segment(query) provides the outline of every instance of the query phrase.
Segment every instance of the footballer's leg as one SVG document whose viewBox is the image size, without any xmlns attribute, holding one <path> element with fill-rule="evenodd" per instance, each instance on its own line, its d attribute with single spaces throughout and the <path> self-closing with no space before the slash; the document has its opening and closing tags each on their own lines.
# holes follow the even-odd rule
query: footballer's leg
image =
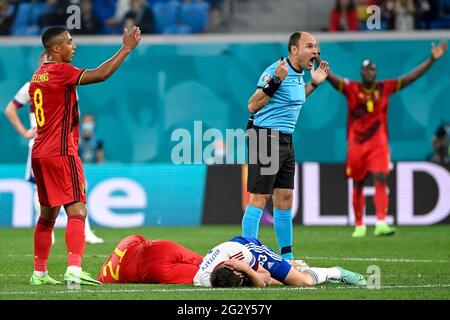
<svg viewBox="0 0 450 320">
<path fill-rule="evenodd" d="M 377 236 L 387 236 L 395 234 L 395 229 L 389 226 L 386 221 L 387 211 L 388 211 L 389 197 L 387 191 L 387 174 L 380 172 L 372 174 L 374 178 L 375 188 L 374 203 L 376 212 L 377 220 L 374 234 Z"/>
<path fill-rule="evenodd" d="M 84 202 L 74 202 L 64 206 L 68 217 L 66 232 L 66 241 L 68 256 L 68 265 L 67 270 L 64 276 L 64 280 L 69 287 L 73 285 L 99 285 L 100 282 L 91 277 L 88 273 L 83 271 L 81 266 L 82 264 L 82 258 L 85 247 L 85 229 L 86 207 Z"/>
<path fill-rule="evenodd" d="M 35 229 L 34 238 L 34 271 L 30 279 L 30 284 L 34 285 L 55 284 L 59 284 L 60 282 L 55 280 L 48 275 L 47 262 L 50 252 L 52 244 L 52 234 L 54 225 L 60 209 L 60 207 L 41 206 L 40 209 L 40 215 Z"/>
<path fill-rule="evenodd" d="M 366 286 L 367 282 L 363 275 L 338 267 L 326 268 L 322 268 L 313 267 L 309 268 L 306 268 L 300 273 L 309 275 L 312 280 L 307 282 L 306 285 L 315 285 L 327 282 L 333 282 L 331 283 L 341 282 L 349 285 L 362 286 Z M 304 278 L 303 276 L 303 281 L 305 281 Z"/>
<path fill-rule="evenodd" d="M 365 198 L 363 192 L 364 182 L 367 175 L 367 155 L 368 149 L 361 145 L 356 143 L 349 143 L 348 147 L 346 163 L 346 174 L 347 178 L 351 178 L 353 180 L 352 189 L 352 205 L 355 217 L 355 229 L 351 237 L 364 237 L 366 233 L 366 227 L 364 223 L 364 218 Z"/>
<path fill-rule="evenodd" d="M 103 239 L 98 237 L 92 230 L 90 226 L 89 220 L 88 216 L 85 221 L 85 239 L 86 243 L 91 244 L 100 244 L 104 243 L 104 241 Z"/>
<path fill-rule="evenodd" d="M 364 183 L 364 179 L 360 180 L 353 180 L 352 197 L 352 202 L 355 218 L 355 229 L 351 237 L 364 237 L 366 234 L 366 227 L 364 223 L 364 218 L 365 198 L 363 192 Z"/>
<path fill-rule="evenodd" d="M 36 184 L 34 190 L 33 203 L 37 218 L 38 217 L 39 217 L 41 213 L 41 207 L 39 201 L 37 189 Z M 52 242 L 52 246 L 55 242 L 55 234 L 53 229 L 52 232 L 51 236 Z"/>
</svg>

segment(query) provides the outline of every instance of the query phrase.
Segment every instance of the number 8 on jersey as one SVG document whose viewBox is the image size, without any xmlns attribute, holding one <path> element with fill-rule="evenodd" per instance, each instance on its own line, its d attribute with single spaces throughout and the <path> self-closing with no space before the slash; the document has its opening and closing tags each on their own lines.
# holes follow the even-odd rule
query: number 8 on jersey
<svg viewBox="0 0 450 320">
<path fill-rule="evenodd" d="M 44 125 L 45 121 L 44 111 L 43 106 L 43 97 L 42 92 L 39 88 L 35 90 L 34 95 L 35 115 L 38 126 L 41 127 Z"/>
</svg>

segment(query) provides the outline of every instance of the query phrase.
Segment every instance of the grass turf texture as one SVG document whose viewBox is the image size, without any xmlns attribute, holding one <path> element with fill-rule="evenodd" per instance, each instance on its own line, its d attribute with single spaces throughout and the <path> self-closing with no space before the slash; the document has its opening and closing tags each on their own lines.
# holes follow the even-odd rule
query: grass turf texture
<svg viewBox="0 0 450 320">
<path fill-rule="evenodd" d="M 376 265 L 381 269 L 381 289 L 356 288 L 351 286 L 330 284 L 318 286 L 314 288 L 281 287 L 275 286 L 264 289 L 251 288 L 233 289 L 219 289 L 199 288 L 188 285 L 119 284 L 96 287 L 83 287 L 79 290 L 70 291 L 63 285 L 31 287 L 28 283 L 33 267 L 33 229 L 0 229 L 0 300 L 21 299 L 69 300 L 76 299 L 112 299 L 137 300 L 141 299 L 162 300 L 167 299 L 194 300 L 209 299 L 239 300 L 252 299 L 259 300 L 282 299 L 450 299 L 450 226 L 414 227 L 398 227 L 396 236 L 383 238 L 373 237 L 373 228 L 369 227 L 367 237 L 360 239 L 351 239 L 352 227 L 308 227 L 296 226 L 294 230 L 294 254 L 297 259 L 305 259 L 311 266 L 324 267 L 339 266 L 365 274 L 369 266 Z M 151 239 L 167 239 L 175 241 L 203 255 L 212 247 L 240 233 L 240 226 L 204 226 L 188 228 L 161 228 L 111 229 L 95 228 L 95 233 L 105 239 L 105 243 L 100 245 L 86 245 L 83 269 L 96 276 L 104 261 L 111 253 L 120 239 L 129 234 L 140 234 Z M 50 273 L 55 279 L 62 281 L 67 259 L 64 238 L 64 229 L 56 229 L 56 243 L 52 249 L 48 265 Z M 276 240 L 273 228 L 263 226 L 260 231 L 260 239 L 266 244 L 276 249 Z"/>
</svg>

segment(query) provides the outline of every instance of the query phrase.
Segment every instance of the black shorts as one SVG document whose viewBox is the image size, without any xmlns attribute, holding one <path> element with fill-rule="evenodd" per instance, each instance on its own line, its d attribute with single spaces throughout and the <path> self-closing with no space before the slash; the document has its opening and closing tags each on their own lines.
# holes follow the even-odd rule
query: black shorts
<svg viewBox="0 0 450 320">
<path fill-rule="evenodd" d="M 274 188 L 294 189 L 295 163 L 295 157 L 292 139 L 292 135 L 283 133 L 277 130 L 267 129 L 252 126 L 254 127 L 247 131 L 248 137 L 248 170 L 247 189 L 250 193 L 259 194 L 273 194 Z M 271 156 L 271 152 L 274 141 L 278 141 L 279 150 L 277 160 L 268 162 Z M 261 150 L 260 145 L 260 141 L 263 134 L 267 140 L 266 150 Z"/>
</svg>

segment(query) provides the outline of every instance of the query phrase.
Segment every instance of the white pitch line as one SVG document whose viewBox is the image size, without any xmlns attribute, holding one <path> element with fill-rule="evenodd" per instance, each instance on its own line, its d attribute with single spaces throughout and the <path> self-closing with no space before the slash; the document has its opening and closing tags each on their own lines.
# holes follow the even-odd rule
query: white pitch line
<svg viewBox="0 0 450 320">
<path fill-rule="evenodd" d="M 397 258 L 399 259 L 391 258 L 371 258 L 349 257 L 316 257 L 304 256 L 306 257 L 302 257 L 302 259 L 307 260 L 334 260 L 341 261 L 339 260 L 352 261 L 368 261 L 389 262 L 412 263 L 448 263 L 448 261 L 446 260 L 442 260 L 420 259 L 411 259 Z"/>
<path fill-rule="evenodd" d="M 357 261 L 380 262 L 388 262 L 397 263 L 395 262 L 404 263 L 448 263 L 448 260 L 417 259 L 393 258 L 379 258 L 375 257 L 373 258 L 351 257 L 318 257 L 304 256 L 297 259 L 309 260 L 322 260 L 345 261 Z M 84 255 L 83 258 L 105 258 L 110 256 L 108 255 L 99 254 L 97 255 Z M 33 257 L 33 255 L 29 254 L 24 255 L 14 254 L 9 254 L 8 257 Z M 66 255 L 51 255 L 51 257 L 60 258 L 66 258 Z"/>
<path fill-rule="evenodd" d="M 364 290 L 369 289 L 355 286 L 347 286 L 327 287 L 321 286 L 319 287 L 282 287 L 276 288 L 272 287 L 267 289 L 253 288 L 243 288 L 239 289 L 233 288 L 202 288 L 168 289 L 122 289 L 100 290 L 83 289 L 77 290 L 51 291 L 40 291 L 6 292 L 0 292 L 0 295 L 8 295 L 43 294 L 41 293 L 49 294 L 94 293 L 136 293 L 140 292 L 144 293 L 161 292 L 169 293 L 178 292 L 210 292 L 233 291 L 259 291 L 263 290 L 272 291 L 292 291 L 313 290 L 317 290 L 322 288 L 327 289 L 357 289 Z M 380 289 L 393 289 L 426 288 L 446 288 L 450 287 L 450 284 L 431 284 L 427 285 L 414 285 L 410 286 L 406 285 L 394 286 L 381 286 Z"/>
</svg>

